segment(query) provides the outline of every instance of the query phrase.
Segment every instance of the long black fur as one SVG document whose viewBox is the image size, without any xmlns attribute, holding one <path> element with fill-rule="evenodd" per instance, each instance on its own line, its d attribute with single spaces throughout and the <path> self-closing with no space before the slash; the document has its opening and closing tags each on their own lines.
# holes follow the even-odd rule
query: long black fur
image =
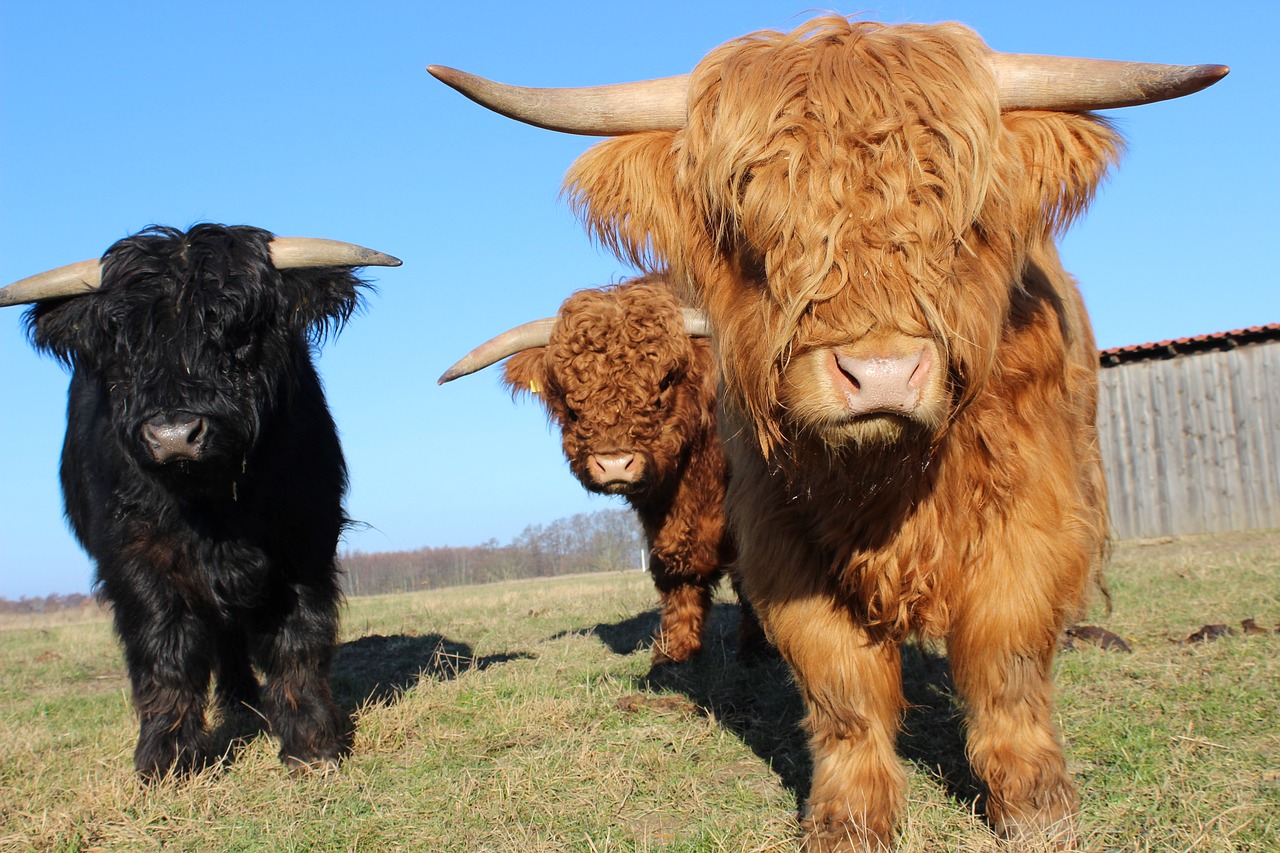
<svg viewBox="0 0 1280 853">
<path fill-rule="evenodd" d="M 269 260 L 270 233 L 251 227 L 201 224 L 186 232 L 157 226 L 115 243 L 104 255 L 103 282 L 98 293 L 35 305 L 26 316 L 31 342 L 73 368 L 61 473 L 67 517 L 79 540 L 96 563 L 98 587 L 113 606 L 115 628 L 123 644 L 140 726 L 134 766 L 145 779 L 199 769 L 210 757 L 205 713 L 211 679 L 216 676 L 218 701 L 231 710 L 243 703 L 262 709 L 281 745 L 280 759 L 295 767 L 334 765 L 348 748 L 350 726 L 331 697 L 327 678 L 336 642 L 341 596 L 334 551 L 347 519 L 342 504 L 348 479 L 340 444 L 311 356 L 314 342 L 339 329 L 357 308 L 362 281 L 347 267 L 277 271 Z M 192 415 L 204 418 L 199 459 L 158 462 L 142 436 L 147 421 Z M 253 666 L 265 676 L 260 689 Z"/>
</svg>

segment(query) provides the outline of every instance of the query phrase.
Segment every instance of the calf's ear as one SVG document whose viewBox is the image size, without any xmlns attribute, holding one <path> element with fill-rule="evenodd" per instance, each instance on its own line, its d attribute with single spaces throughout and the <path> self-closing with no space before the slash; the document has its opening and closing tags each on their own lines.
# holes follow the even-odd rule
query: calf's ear
<svg viewBox="0 0 1280 853">
<path fill-rule="evenodd" d="M 536 347 L 522 351 L 508 358 L 502 369 L 502 382 L 511 392 L 514 399 L 524 392 L 538 397 L 546 406 L 551 407 L 544 395 L 547 387 L 548 375 L 545 361 L 546 347 Z"/>
</svg>

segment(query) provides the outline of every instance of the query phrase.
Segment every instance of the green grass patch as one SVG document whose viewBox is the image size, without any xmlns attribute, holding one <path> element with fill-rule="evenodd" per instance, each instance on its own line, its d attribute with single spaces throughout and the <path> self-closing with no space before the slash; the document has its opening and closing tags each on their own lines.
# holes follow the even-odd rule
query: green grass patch
<svg viewBox="0 0 1280 853">
<path fill-rule="evenodd" d="M 333 681 L 338 700 L 358 721 L 354 751 L 337 776 L 294 779 L 277 763 L 275 744 L 264 734 L 227 742 L 230 763 L 184 783 L 141 788 L 131 772 L 135 728 L 123 664 L 107 618 L 24 617 L 0 621 L 0 850 L 65 851 L 131 850 L 758 851 L 795 850 L 797 807 L 808 787 L 809 765 L 799 721 L 803 710 L 785 667 L 775 661 L 743 668 L 731 653 L 737 608 L 717 604 L 704 658 L 650 677 L 648 641 L 656 621 L 653 586 L 639 572 L 506 583 L 350 600 Z M 1059 715 L 1083 802 L 1082 829 L 1088 849 L 1115 851 L 1280 851 L 1280 563 L 1280 532 L 1123 543 L 1116 548 L 1109 574 L 1116 610 L 1089 616 L 1130 643 L 1131 655 L 1083 645 L 1058 657 Z M 962 730 L 945 670 L 935 651 L 911 647 L 903 655 L 909 711 L 899 746 L 912 777 L 901 850 L 998 850 L 977 811 L 979 793 L 964 763 Z M 1184 639 L 1206 624 L 1227 624 L 1235 631 L 1210 642 L 1187 644 Z M 1243 632 L 1246 617 L 1271 630 L 1267 635 Z"/>
</svg>

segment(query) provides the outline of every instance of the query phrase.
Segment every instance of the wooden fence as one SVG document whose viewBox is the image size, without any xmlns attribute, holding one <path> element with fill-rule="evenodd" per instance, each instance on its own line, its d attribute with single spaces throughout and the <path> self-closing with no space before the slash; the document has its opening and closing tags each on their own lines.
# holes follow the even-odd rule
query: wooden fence
<svg viewBox="0 0 1280 853">
<path fill-rule="evenodd" d="M 1099 436 L 1110 495 L 1113 535 L 1120 539 L 1221 531 L 1280 528 L 1280 324 L 1243 331 L 1103 352 L 1100 381 Z"/>
</svg>

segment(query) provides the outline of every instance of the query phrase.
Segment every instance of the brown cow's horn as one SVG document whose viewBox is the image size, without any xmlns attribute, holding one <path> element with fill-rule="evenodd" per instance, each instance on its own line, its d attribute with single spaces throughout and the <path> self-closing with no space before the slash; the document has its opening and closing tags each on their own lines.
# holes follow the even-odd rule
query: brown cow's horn
<svg viewBox="0 0 1280 853">
<path fill-rule="evenodd" d="M 552 330 L 557 320 L 553 317 L 528 322 L 505 332 L 476 347 L 442 374 L 437 383 L 442 384 L 478 371 L 514 354 L 536 347 L 545 346 L 549 343 Z"/>
<path fill-rule="evenodd" d="M 1005 110 L 1032 109 L 1064 111 L 1081 111 L 1135 106 L 1188 95 L 1204 89 L 1226 76 L 1230 68 L 1222 65 L 1169 65 L 1022 54 L 997 53 L 992 55 L 992 64 L 997 76 L 1000 107 Z"/>
<path fill-rule="evenodd" d="M 675 130 L 686 124 L 688 75 L 596 87 L 545 89 L 510 86 L 441 65 L 427 68 L 435 77 L 483 106 L 514 119 L 551 130 L 586 135 L 611 136 L 648 130 Z M 1223 78 L 1230 69 L 1221 65 L 1180 66 L 1022 54 L 992 54 L 1001 108 L 1077 111 L 1139 105 L 1191 94 Z"/>
<path fill-rule="evenodd" d="M 270 242 L 271 261 L 277 269 L 340 266 L 356 267 L 373 266 L 399 267 L 402 262 L 395 257 L 350 243 L 318 238 L 292 237 L 277 237 Z"/>
<path fill-rule="evenodd" d="M 594 87 L 552 89 L 519 87 L 499 83 L 446 66 L 432 65 L 427 68 L 433 76 L 481 105 L 513 119 L 554 131 L 584 135 L 613 136 L 655 129 L 678 129 L 686 122 L 686 97 L 689 75 Z"/>
<path fill-rule="evenodd" d="M 399 266 L 403 262 L 391 256 L 349 243 L 317 238 L 275 238 L 270 244 L 272 264 L 278 269 L 338 266 Z M 101 261 L 95 259 L 78 262 L 26 278 L 0 289 L 0 307 L 24 304 L 84 294 L 97 289 L 101 283 Z"/>
</svg>

